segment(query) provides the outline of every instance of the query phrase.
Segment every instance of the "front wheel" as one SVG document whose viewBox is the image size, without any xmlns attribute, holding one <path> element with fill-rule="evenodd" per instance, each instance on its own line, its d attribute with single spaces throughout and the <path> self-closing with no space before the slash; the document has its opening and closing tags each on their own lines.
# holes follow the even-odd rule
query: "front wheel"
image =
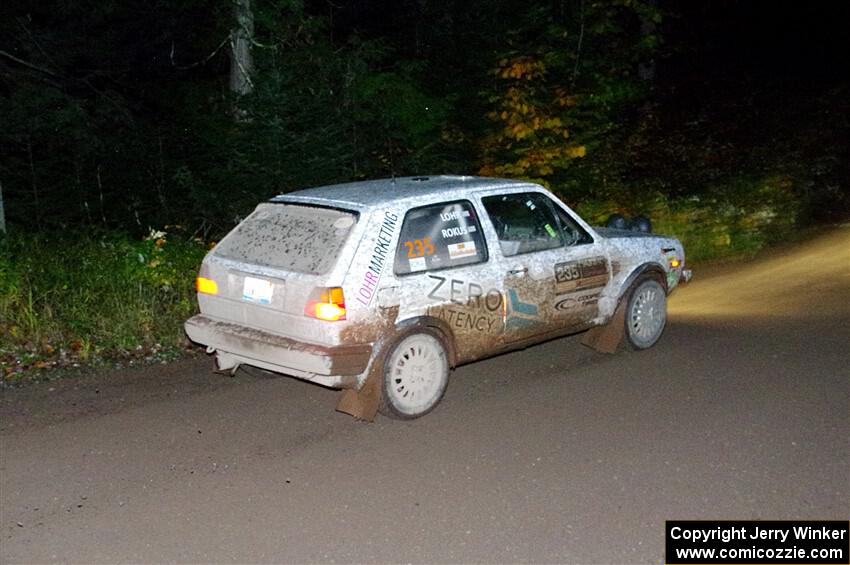
<svg viewBox="0 0 850 565">
<path fill-rule="evenodd" d="M 381 412 L 388 416 L 401 419 L 411 419 L 423 416 L 432 410 L 440 401 L 446 389 L 448 383 L 449 365 L 446 350 L 439 336 L 431 330 L 422 330 L 402 338 L 393 348 L 387 356 L 384 367 L 383 382 L 384 388 Z"/>
<path fill-rule="evenodd" d="M 665 289 L 658 281 L 652 278 L 640 280 L 633 289 L 628 300 L 625 322 L 625 334 L 630 344 L 634 349 L 641 350 L 650 348 L 659 340 L 666 326 L 667 312 L 667 298 Z"/>
</svg>

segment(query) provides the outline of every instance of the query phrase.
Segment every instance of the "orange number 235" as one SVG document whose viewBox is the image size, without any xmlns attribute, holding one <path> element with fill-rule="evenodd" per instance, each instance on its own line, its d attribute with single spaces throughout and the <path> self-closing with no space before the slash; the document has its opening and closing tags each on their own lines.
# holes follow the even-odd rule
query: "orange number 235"
<svg viewBox="0 0 850 565">
<path fill-rule="evenodd" d="M 412 241 L 405 241 L 404 244 L 408 251 L 407 256 L 410 258 L 420 257 L 433 254 L 435 250 L 434 246 L 430 243 L 430 237 L 426 237 L 422 239 L 416 239 Z"/>
</svg>

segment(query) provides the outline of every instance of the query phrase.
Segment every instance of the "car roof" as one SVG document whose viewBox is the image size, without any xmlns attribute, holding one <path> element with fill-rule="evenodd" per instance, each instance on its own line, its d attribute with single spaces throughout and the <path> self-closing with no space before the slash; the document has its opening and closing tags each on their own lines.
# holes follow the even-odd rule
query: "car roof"
<svg viewBox="0 0 850 565">
<path fill-rule="evenodd" d="M 363 208 L 390 203 L 399 203 L 421 199 L 426 202 L 431 198 L 423 198 L 443 195 L 455 198 L 461 198 L 468 192 L 482 189 L 516 187 L 540 188 L 539 185 L 523 181 L 486 177 L 445 175 L 404 177 L 346 183 L 313 188 L 282 194 L 272 198 L 272 202 L 297 201 Z"/>
</svg>

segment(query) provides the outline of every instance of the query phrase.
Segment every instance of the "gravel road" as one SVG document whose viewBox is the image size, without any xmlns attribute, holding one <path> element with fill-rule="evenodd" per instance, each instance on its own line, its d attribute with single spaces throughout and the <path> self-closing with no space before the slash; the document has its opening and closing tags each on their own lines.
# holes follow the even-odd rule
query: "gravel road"
<svg viewBox="0 0 850 565">
<path fill-rule="evenodd" d="M 569 337 L 460 368 L 453 373 L 446 399 L 430 416 L 408 423 L 381 418 L 369 425 L 333 411 L 339 393 L 288 378 L 226 377 L 211 373 L 209 357 L 1 390 L 0 404 L 0 560 L 4 562 L 194 562 L 663 563 L 664 519 L 847 519 L 850 514 L 850 229 L 842 227 L 752 261 L 706 267 L 671 297 L 669 326 L 659 345 L 648 351 L 603 355 L 580 346 L 580 337 Z"/>
</svg>

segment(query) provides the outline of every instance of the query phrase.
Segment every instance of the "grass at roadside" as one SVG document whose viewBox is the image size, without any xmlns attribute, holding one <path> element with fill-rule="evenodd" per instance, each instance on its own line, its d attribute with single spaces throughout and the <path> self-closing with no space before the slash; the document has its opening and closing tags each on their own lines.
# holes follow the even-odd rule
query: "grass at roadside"
<svg viewBox="0 0 850 565">
<path fill-rule="evenodd" d="M 201 242 L 175 234 L 153 232 L 142 240 L 118 233 L 43 235 L 13 234 L 0 240 L 0 366 L 0 377 L 12 380 L 34 370 L 97 364 L 120 359 L 173 357 L 185 345 L 181 323 L 197 309 L 194 288 L 195 274 L 207 247 Z"/>
</svg>

